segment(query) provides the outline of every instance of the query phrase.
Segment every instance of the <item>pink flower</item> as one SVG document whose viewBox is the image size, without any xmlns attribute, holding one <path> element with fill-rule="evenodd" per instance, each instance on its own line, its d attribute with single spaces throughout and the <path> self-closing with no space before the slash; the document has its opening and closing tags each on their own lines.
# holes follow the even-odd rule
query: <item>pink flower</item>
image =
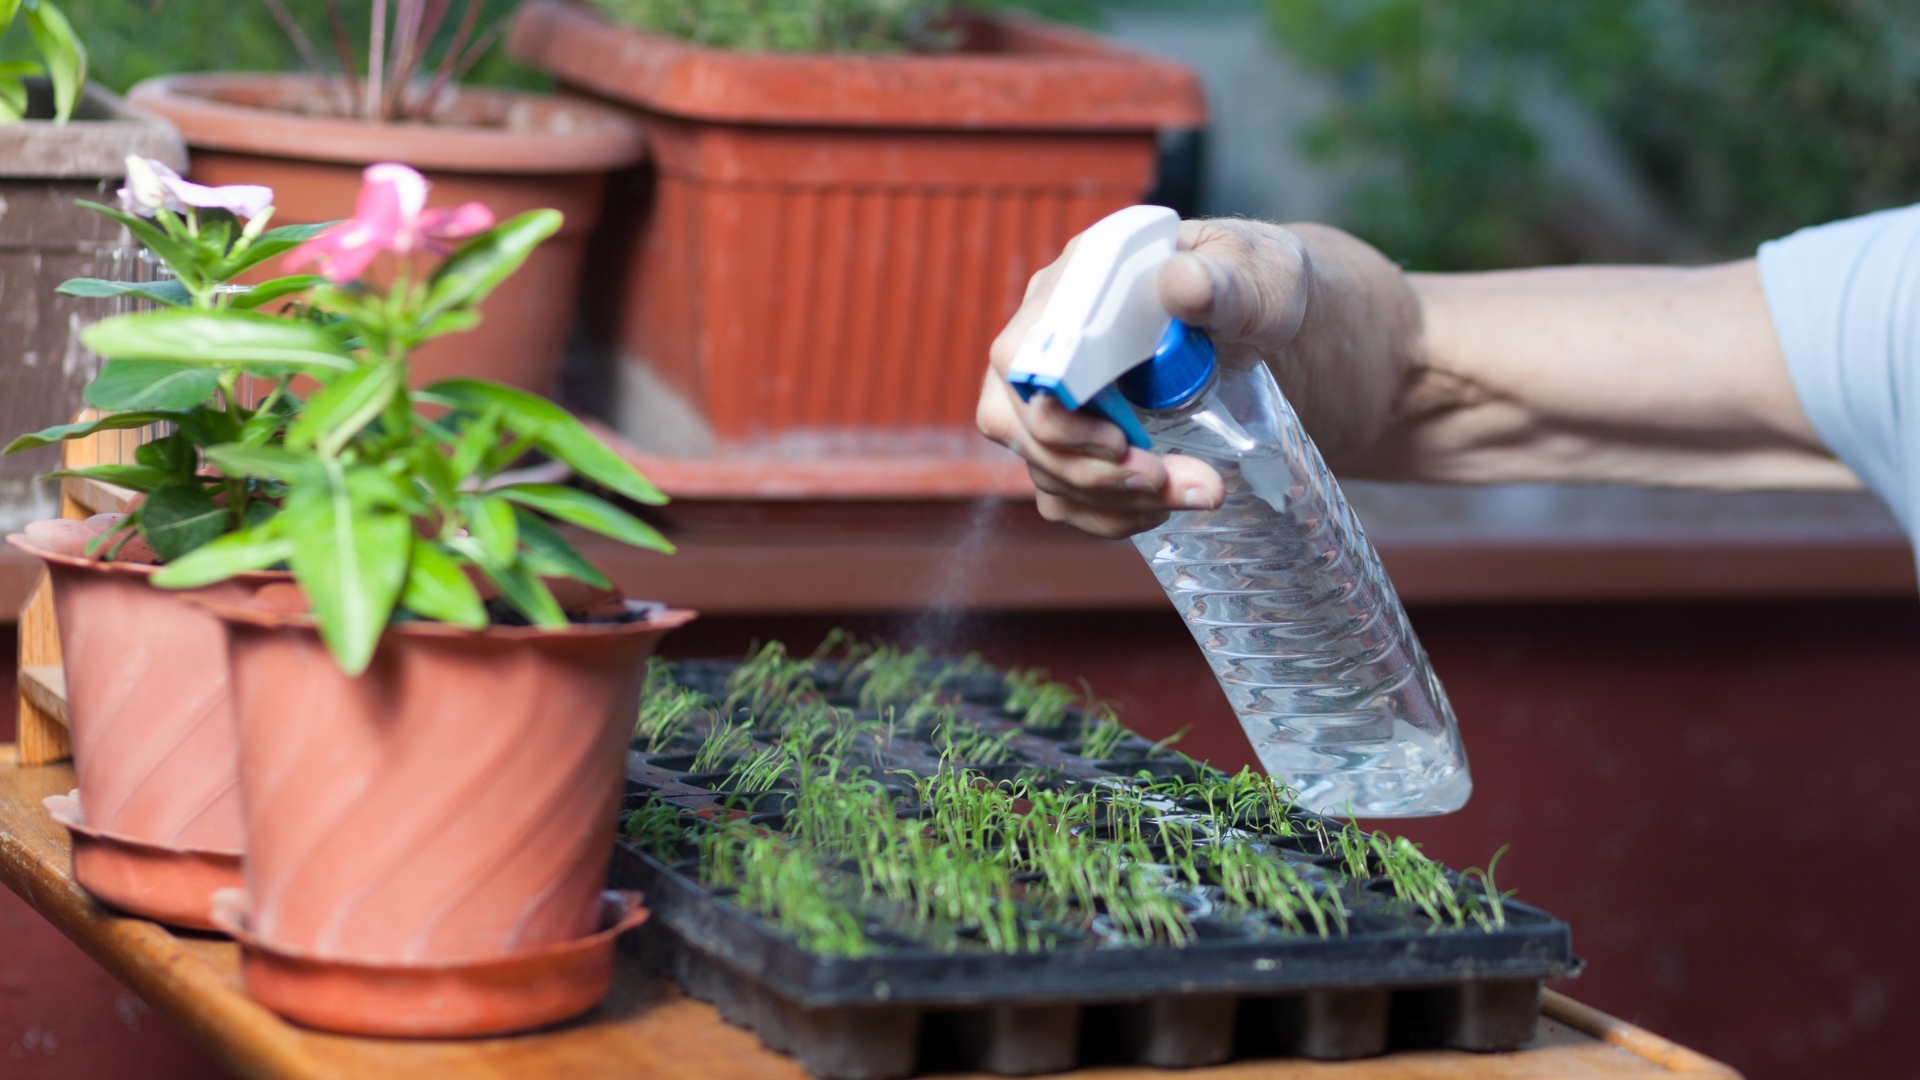
<svg viewBox="0 0 1920 1080">
<path fill-rule="evenodd" d="M 419 172 L 401 163 L 378 163 L 366 168 L 353 216 L 292 250 L 282 264 L 290 272 L 315 262 L 323 276 L 339 284 L 358 278 L 383 250 L 406 254 L 422 250 L 446 251 L 444 242 L 480 233 L 495 224 L 491 210 L 474 201 L 453 209 L 425 209 L 429 184 Z"/>
<path fill-rule="evenodd" d="M 189 208 L 224 209 L 243 219 L 254 219 L 271 208 L 274 196 L 272 188 L 256 185 L 232 185 L 211 187 L 186 181 L 161 161 L 130 155 L 126 158 L 126 185 L 116 192 L 124 212 L 152 219 L 161 208 L 184 215 Z"/>
</svg>

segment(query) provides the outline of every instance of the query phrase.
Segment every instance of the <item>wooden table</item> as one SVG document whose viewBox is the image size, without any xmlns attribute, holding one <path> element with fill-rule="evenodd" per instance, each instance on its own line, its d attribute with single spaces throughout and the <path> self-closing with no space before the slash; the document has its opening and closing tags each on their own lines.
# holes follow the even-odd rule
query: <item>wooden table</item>
<svg viewBox="0 0 1920 1080">
<path fill-rule="evenodd" d="M 0 879 L 156 1008 L 170 1016 L 240 1075 L 277 1080 L 320 1078 L 436 1080 L 609 1080 L 626 1077 L 671 1080 L 801 1080 L 806 1075 L 792 1059 L 766 1051 L 749 1032 L 724 1023 L 710 1006 L 691 1000 L 623 956 L 612 993 L 599 1009 L 575 1022 L 519 1037 L 440 1042 L 363 1039 L 314 1032 L 291 1025 L 248 999 L 239 981 L 237 945 L 212 935 L 176 934 L 148 921 L 114 915 L 94 903 L 70 877 L 70 835 L 46 815 L 40 799 L 72 789 L 75 775 L 66 764 L 34 767 L 16 765 L 13 744 L 0 744 Z M 1181 1072 L 1181 1080 L 1572 1080 L 1576 1078 L 1650 1078 L 1681 1075 L 1735 1078 L 1733 1069 L 1550 991 L 1536 1041 L 1518 1052 L 1488 1055 L 1433 1050 L 1337 1064 L 1289 1060 L 1240 1063 Z M 1084 1070 L 1078 1080 L 1168 1077 L 1164 1069 L 1126 1068 Z"/>
</svg>

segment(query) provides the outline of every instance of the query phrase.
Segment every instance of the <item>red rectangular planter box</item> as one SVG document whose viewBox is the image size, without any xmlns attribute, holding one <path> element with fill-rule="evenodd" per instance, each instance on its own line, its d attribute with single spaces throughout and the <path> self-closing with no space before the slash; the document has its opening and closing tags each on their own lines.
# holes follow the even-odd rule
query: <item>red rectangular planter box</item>
<svg viewBox="0 0 1920 1080">
<path fill-rule="evenodd" d="M 697 47 L 668 37 L 610 25 L 586 7 L 559 0 L 534 0 L 521 8 L 508 43 L 513 54 L 548 71 L 567 87 L 630 105 L 649 131 L 653 164 L 652 201 L 621 261 L 624 280 L 607 290 L 620 357 L 619 426 L 648 450 L 698 456 L 756 447 L 806 453 L 962 444 L 950 434 L 969 430 L 988 345 L 1018 304 L 1030 275 L 1057 257 L 1067 239 L 1103 215 L 1141 199 L 1154 184 L 1157 130 L 1204 124 L 1204 97 L 1191 71 L 1070 29 L 1004 15 L 969 21 L 965 47 L 951 54 L 748 53 Z"/>
</svg>

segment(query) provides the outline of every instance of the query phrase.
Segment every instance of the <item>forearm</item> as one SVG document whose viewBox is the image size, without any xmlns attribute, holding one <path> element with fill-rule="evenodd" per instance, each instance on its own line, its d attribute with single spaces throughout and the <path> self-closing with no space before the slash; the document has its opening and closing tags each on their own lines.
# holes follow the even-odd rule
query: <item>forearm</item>
<svg viewBox="0 0 1920 1080">
<path fill-rule="evenodd" d="M 1417 303 L 1417 328 L 1372 365 L 1401 373 L 1390 411 L 1374 438 L 1335 459 L 1347 475 L 1461 482 L 1586 482 L 1739 489 L 1858 489 L 1858 479 L 1827 452 L 1801 410 L 1775 336 L 1756 271 L 1751 261 L 1704 268 L 1594 267 L 1451 275 L 1404 275 L 1405 286 Z"/>
</svg>

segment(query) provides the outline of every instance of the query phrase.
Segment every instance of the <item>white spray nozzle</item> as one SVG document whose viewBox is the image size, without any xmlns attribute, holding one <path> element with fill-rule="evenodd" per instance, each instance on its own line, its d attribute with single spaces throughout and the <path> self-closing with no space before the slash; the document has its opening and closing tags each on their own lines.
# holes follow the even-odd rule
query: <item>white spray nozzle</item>
<svg viewBox="0 0 1920 1080">
<path fill-rule="evenodd" d="M 1113 385 L 1122 374 L 1151 358 L 1172 320 L 1158 298 L 1158 269 L 1175 252 L 1180 218 L 1171 208 L 1140 205 L 1110 214 L 1082 234 L 1039 318 L 1022 340 L 1009 371 L 1009 383 L 1026 400 L 1037 392 L 1050 393 L 1072 410 L 1092 404 L 1118 422 L 1137 446 L 1149 445 L 1140 423 Z"/>
</svg>

